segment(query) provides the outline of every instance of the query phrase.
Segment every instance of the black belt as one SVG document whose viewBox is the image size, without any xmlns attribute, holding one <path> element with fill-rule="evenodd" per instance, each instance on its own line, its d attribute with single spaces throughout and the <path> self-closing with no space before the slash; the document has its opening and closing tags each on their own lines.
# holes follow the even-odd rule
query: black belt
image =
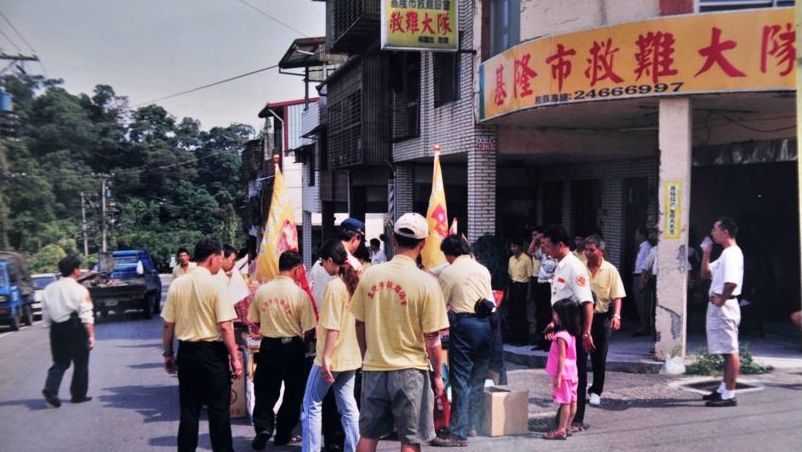
<svg viewBox="0 0 802 452">
<path fill-rule="evenodd" d="M 464 318 L 475 318 L 479 319 L 488 318 L 486 317 L 481 317 L 474 313 L 456 313 L 452 311 L 451 314 L 452 315 L 457 319 Z"/>
<path fill-rule="evenodd" d="M 296 341 L 301 342 L 301 338 L 297 336 L 292 336 L 294 337 L 283 337 L 279 338 L 265 337 L 262 338 L 262 341 L 281 343 L 279 344 L 285 344 L 285 345 Z"/>
<path fill-rule="evenodd" d="M 221 341 L 179 341 L 179 346 L 187 350 L 199 349 L 206 348 L 215 348 L 224 347 L 224 343 Z"/>
</svg>

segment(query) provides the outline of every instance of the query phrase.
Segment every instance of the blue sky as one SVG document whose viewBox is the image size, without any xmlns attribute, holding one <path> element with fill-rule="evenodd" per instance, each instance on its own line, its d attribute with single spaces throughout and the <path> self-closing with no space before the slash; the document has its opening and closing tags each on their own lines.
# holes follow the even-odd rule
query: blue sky
<svg viewBox="0 0 802 452">
<path fill-rule="evenodd" d="M 237 0 L 5 0 L 0 3 L 0 8 L 36 51 L 43 63 L 46 77 L 64 79 L 68 91 L 90 93 L 96 84 L 110 84 L 119 95 L 128 96 L 131 106 L 275 64 L 289 47 L 292 40 L 303 36 L 270 19 Z M 200 120 L 204 129 L 238 122 L 258 126 L 262 123 L 256 115 L 265 103 L 303 97 L 303 85 L 299 77 L 278 74 L 276 69 L 158 103 L 178 118 L 190 116 Z M 325 3 L 308 0 L 244 0 L 309 36 L 325 35 Z M 1 18 L 0 29 L 26 53 L 31 51 Z M 7 53 L 16 53 L 17 49 L 0 34 L 0 48 Z M 42 66 L 26 63 L 29 73 L 42 73 Z"/>
</svg>

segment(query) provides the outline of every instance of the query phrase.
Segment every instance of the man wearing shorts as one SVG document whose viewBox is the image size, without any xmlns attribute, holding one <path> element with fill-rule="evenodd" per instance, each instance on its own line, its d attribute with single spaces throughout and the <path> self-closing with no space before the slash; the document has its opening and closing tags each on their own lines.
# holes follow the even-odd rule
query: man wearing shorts
<svg viewBox="0 0 802 452">
<path fill-rule="evenodd" d="M 715 222 L 711 231 L 712 240 L 723 247 L 723 251 L 717 260 L 710 262 L 712 243 L 706 239 L 702 244 L 701 278 L 712 278 L 709 294 L 709 303 L 707 308 L 706 329 L 709 353 L 722 355 L 724 360 L 724 373 L 723 380 L 718 388 L 703 398 L 709 407 L 721 407 L 736 406 L 735 389 L 740 366 L 738 336 L 738 329 L 740 321 L 740 311 L 738 297 L 741 292 L 743 282 L 744 262 L 743 254 L 736 242 L 738 228 L 733 219 L 721 218 Z"/>
<path fill-rule="evenodd" d="M 429 372 L 429 359 L 434 370 L 434 391 L 439 397 L 443 391 L 441 352 L 439 331 L 449 327 L 443 296 L 437 280 L 417 267 L 416 262 L 428 233 L 427 220 L 418 213 L 406 213 L 395 222 L 393 240 L 396 253 L 391 261 L 371 267 L 365 271 L 352 298 L 352 312 L 356 319 L 357 340 L 364 358 L 361 400 L 359 452 L 375 451 L 380 439 L 395 430 L 401 443 L 401 451 L 420 451 L 420 445 L 435 438 L 433 419 L 434 399 Z"/>
</svg>

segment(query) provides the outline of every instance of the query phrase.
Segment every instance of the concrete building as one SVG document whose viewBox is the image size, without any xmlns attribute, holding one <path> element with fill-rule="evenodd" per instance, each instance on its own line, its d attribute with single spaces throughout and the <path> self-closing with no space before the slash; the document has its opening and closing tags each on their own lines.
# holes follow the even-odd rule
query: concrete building
<svg viewBox="0 0 802 452">
<path fill-rule="evenodd" d="M 655 226 L 660 232 L 657 291 L 655 353 L 659 358 L 685 353 L 687 328 L 703 328 L 706 293 L 703 285 L 689 286 L 688 254 L 709 230 L 716 216 L 731 216 L 743 226 L 739 240 L 748 261 L 743 295 L 752 303 L 745 311 L 746 322 L 783 317 L 800 306 L 798 208 L 791 200 L 796 189 L 795 43 L 793 1 L 643 0 L 483 0 L 458 2 L 458 52 L 381 50 L 382 24 L 380 2 L 327 1 L 326 50 L 348 56 L 348 60 L 326 79 L 326 144 L 321 150 L 329 169 L 347 175 L 347 212 L 362 219 L 369 213 L 386 213 L 390 220 L 407 211 L 425 213 L 430 192 L 433 144 L 440 145 L 449 218 L 457 217 L 471 242 L 488 233 L 507 239 L 525 237 L 534 225 L 561 224 L 578 236 L 601 232 L 608 242 L 607 259 L 618 267 L 630 288 L 635 254 L 634 231 L 640 225 Z M 635 325 L 635 307 L 625 302 L 625 324 Z"/>
<path fill-rule="evenodd" d="M 739 241 L 747 261 L 743 296 L 752 302 L 744 321 L 785 317 L 799 306 L 799 266 L 798 207 L 792 201 L 796 188 L 796 146 L 794 16 L 792 1 L 590 0 L 547 1 L 501 0 L 481 2 L 475 11 L 474 24 L 482 24 L 472 43 L 482 59 L 478 69 L 476 114 L 478 123 L 495 131 L 497 181 L 524 180 L 520 189 L 530 201 L 502 208 L 502 186 L 496 186 L 498 232 L 515 234 L 516 225 L 560 223 L 580 235 L 601 231 L 609 242 L 608 257 L 630 280 L 635 253 L 634 230 L 640 223 L 655 226 L 659 231 L 655 353 L 659 358 L 685 353 L 687 327 L 703 328 L 706 293 L 703 285 L 688 290 L 688 250 L 699 244 L 717 216 L 732 216 L 741 226 Z"/>
</svg>

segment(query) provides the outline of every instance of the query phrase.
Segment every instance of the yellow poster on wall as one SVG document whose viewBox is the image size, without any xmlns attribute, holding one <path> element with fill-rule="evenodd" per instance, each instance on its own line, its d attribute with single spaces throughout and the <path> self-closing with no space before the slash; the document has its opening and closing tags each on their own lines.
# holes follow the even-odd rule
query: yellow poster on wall
<svg viewBox="0 0 802 452">
<path fill-rule="evenodd" d="M 458 47 L 458 0 L 381 0 L 381 43 L 382 49 L 391 50 L 419 50 L 456 51 Z"/>
<path fill-rule="evenodd" d="M 483 62 L 479 70 L 480 99 L 479 120 L 486 120 L 519 110 L 569 103 L 636 97 L 743 91 L 795 90 L 796 46 L 793 8 L 773 8 L 760 10 L 674 16 L 583 31 L 526 41 Z"/>
<path fill-rule="evenodd" d="M 682 208 L 682 183 L 679 181 L 668 181 L 664 183 L 664 202 L 663 206 L 664 212 L 664 220 L 662 237 L 665 239 L 680 239 L 682 226 L 681 222 Z"/>
</svg>

